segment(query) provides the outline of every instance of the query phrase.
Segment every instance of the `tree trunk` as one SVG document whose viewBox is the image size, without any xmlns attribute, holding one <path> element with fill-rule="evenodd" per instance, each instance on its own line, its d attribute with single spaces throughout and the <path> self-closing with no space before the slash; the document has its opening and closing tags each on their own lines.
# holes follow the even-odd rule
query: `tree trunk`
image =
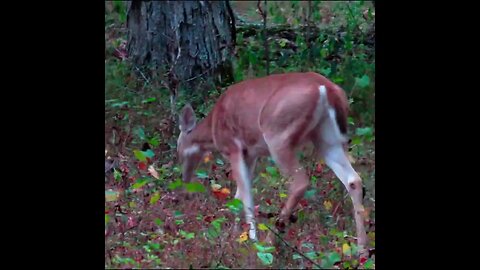
<svg viewBox="0 0 480 270">
<path fill-rule="evenodd" d="M 129 57 L 138 67 L 145 68 L 160 76 L 169 87 L 176 95 L 177 87 L 187 90 L 187 95 L 201 90 L 206 81 L 210 88 L 212 83 L 216 85 L 233 79 L 232 65 L 230 60 L 233 53 L 235 36 L 234 18 L 228 1 L 130 1 L 127 6 L 128 48 Z"/>
</svg>

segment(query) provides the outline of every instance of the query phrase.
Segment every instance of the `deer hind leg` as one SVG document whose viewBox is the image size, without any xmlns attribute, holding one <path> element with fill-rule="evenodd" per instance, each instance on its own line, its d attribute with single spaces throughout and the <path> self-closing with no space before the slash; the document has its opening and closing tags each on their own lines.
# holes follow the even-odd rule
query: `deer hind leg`
<svg viewBox="0 0 480 270">
<path fill-rule="evenodd" d="M 276 144 L 274 139 L 267 142 L 271 155 L 284 176 L 293 178 L 289 188 L 289 194 L 288 199 L 280 214 L 276 224 L 277 230 L 284 233 L 285 227 L 285 223 L 290 217 L 294 209 L 304 194 L 309 185 L 309 179 L 295 154 L 294 148 L 287 143 L 280 143 L 282 140 L 278 140 Z M 273 243 L 273 236 L 270 232 L 267 237 L 267 242 Z"/>
<path fill-rule="evenodd" d="M 320 152 L 326 163 L 334 172 L 347 189 L 352 200 L 354 208 L 354 213 L 357 235 L 357 243 L 360 249 L 363 250 L 367 243 L 367 238 L 364 223 L 364 217 L 363 196 L 362 181 L 360 177 L 351 165 L 345 153 L 344 147 L 340 144 L 333 145 L 324 145 Z"/>
<path fill-rule="evenodd" d="M 237 191 L 235 197 L 243 201 L 243 205 L 246 223 L 250 225 L 249 232 L 249 238 L 254 241 L 257 240 L 256 225 L 255 226 L 254 208 L 253 197 L 251 187 L 251 174 L 246 161 L 243 155 L 241 149 L 230 154 L 230 161 L 232 165 L 233 178 L 234 178 L 237 184 Z"/>
</svg>

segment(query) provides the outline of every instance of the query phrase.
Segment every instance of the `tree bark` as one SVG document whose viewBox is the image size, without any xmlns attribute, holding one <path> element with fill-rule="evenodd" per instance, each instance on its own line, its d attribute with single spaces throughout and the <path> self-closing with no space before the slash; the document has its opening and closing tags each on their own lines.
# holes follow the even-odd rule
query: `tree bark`
<svg viewBox="0 0 480 270">
<path fill-rule="evenodd" d="M 202 90 L 200 84 L 205 82 L 216 85 L 233 79 L 232 65 L 230 59 L 233 54 L 235 34 L 234 18 L 228 1 L 130 1 L 127 6 L 128 48 L 129 57 L 134 64 L 158 74 L 162 74 L 170 87 L 186 89 L 188 94 Z"/>
</svg>

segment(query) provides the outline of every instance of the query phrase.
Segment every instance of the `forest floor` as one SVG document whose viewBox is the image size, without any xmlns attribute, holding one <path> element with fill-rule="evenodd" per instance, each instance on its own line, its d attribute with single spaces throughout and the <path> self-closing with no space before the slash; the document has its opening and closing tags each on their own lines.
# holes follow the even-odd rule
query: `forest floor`
<svg viewBox="0 0 480 270">
<path fill-rule="evenodd" d="M 233 230 L 236 220 L 244 221 L 240 203 L 233 198 L 236 189 L 235 184 L 231 179 L 229 163 L 216 153 L 205 157 L 196 173 L 194 181 L 190 184 L 182 183 L 180 167 L 174 159 L 176 135 L 169 125 L 169 107 L 165 106 L 165 94 L 150 86 L 146 80 L 133 76 L 129 66 L 115 57 L 112 53 L 125 39 L 126 30 L 124 24 L 108 23 L 105 27 L 106 51 L 105 130 L 106 160 L 115 160 L 115 168 L 105 174 L 105 268 L 235 268 L 252 267 L 249 261 L 253 253 L 255 261 L 253 266 L 265 268 L 360 268 L 371 269 L 375 267 L 375 141 L 373 128 L 353 126 L 358 141 L 351 153 L 355 160 L 353 165 L 363 179 L 366 191 L 364 205 L 367 212 L 366 227 L 372 252 L 370 258 L 359 261 L 356 253 L 354 220 L 351 200 L 342 184 L 329 168 L 319 161 L 308 158 L 308 152 L 303 159 L 312 183 L 296 210 L 297 221 L 288 226 L 283 238 L 291 247 L 283 245 L 273 249 L 262 242 L 255 244 L 247 240 L 245 223 L 239 231 Z M 283 177 L 269 158 L 264 158 L 257 163 L 253 189 L 260 242 L 264 239 L 269 228 L 274 228 L 275 217 L 269 215 L 278 213 L 288 197 L 288 180 Z M 250 20 L 262 20 L 254 14 L 257 1 L 233 1 L 234 11 Z M 195 194 L 191 200 L 185 200 L 177 194 L 181 189 Z M 326 14 L 331 2 L 324 6 Z"/>
</svg>

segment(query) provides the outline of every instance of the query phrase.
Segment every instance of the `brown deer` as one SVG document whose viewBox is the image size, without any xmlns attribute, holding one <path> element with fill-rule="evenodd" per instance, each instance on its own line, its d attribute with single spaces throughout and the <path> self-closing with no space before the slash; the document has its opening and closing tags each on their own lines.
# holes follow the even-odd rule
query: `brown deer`
<svg viewBox="0 0 480 270">
<path fill-rule="evenodd" d="M 257 240 L 251 182 L 257 158 L 270 155 L 284 176 L 293 178 L 289 191 L 289 197 L 278 218 L 277 227 L 284 227 L 293 210 L 309 185 L 309 179 L 295 154 L 295 150 L 309 142 L 313 143 L 315 151 L 334 172 L 349 192 L 353 203 L 357 234 L 357 242 L 360 250 L 364 250 L 367 240 L 364 224 L 362 180 L 352 167 L 347 157 L 346 146 L 348 103 L 344 90 L 320 74 L 309 72 L 301 73 L 276 74 L 265 77 L 247 80 L 231 86 L 219 99 L 207 117 L 197 124 L 195 114 L 191 106 L 187 104 L 183 109 L 179 119 L 180 133 L 177 144 L 178 156 L 183 165 L 183 181 L 189 182 L 196 167 L 205 152 L 217 150 L 231 162 L 233 177 L 238 185 L 235 197 L 243 201 L 245 218 L 250 227 L 249 232 L 250 239 Z M 270 234 L 266 240 L 272 241 Z"/>
</svg>

